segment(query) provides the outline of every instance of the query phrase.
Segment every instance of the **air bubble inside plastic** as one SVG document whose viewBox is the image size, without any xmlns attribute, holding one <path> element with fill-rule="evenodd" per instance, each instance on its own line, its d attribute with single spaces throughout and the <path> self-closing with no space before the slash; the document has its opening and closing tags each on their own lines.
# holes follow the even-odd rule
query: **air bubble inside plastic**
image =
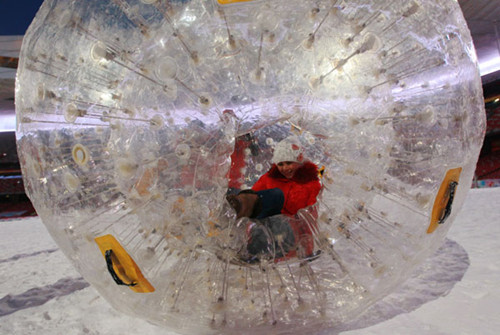
<svg viewBox="0 0 500 335">
<path fill-rule="evenodd" d="M 440 246 L 468 191 L 482 142 L 485 125 L 481 85 L 471 38 L 456 0 L 378 1 L 287 0 L 218 2 L 214 0 L 176 0 L 168 1 L 102 0 L 70 1 L 46 0 L 24 38 L 17 79 L 16 98 L 18 147 L 27 193 L 51 235 L 82 275 L 117 309 L 184 334 L 217 333 L 304 333 L 334 327 L 351 320 L 403 282 L 415 267 Z M 318 201 L 318 231 L 314 234 L 315 250 L 321 250 L 321 257 L 311 262 L 299 259 L 242 266 L 230 262 L 245 243 L 241 222 L 237 222 L 225 199 L 234 144 L 251 134 L 253 150 L 244 149 L 237 183 L 248 188 L 269 168 L 274 145 L 286 136 L 298 136 L 309 159 L 324 169 L 322 191 Z M 110 234 L 118 240 L 156 291 L 140 294 L 113 281 L 94 238 Z M 436 196 L 448 169 L 463 168 L 450 215 L 431 235 L 427 233 Z"/>
</svg>

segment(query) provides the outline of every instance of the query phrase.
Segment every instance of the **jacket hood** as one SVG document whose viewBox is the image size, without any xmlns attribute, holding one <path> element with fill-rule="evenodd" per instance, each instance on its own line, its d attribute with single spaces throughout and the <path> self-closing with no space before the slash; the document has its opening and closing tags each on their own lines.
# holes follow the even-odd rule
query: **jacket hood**
<svg viewBox="0 0 500 335">
<path fill-rule="evenodd" d="M 309 161 L 306 161 L 298 168 L 291 180 L 300 184 L 311 182 L 309 181 L 319 180 L 318 175 L 318 167 L 313 163 Z M 289 180 L 281 174 L 276 164 L 273 164 L 271 168 L 268 173 L 269 177 L 275 179 L 282 179 Z"/>
</svg>

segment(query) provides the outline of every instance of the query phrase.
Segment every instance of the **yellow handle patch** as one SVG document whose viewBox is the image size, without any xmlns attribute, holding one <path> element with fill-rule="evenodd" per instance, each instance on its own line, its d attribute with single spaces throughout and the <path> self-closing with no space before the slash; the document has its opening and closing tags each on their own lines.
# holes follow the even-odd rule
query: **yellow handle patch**
<svg viewBox="0 0 500 335">
<path fill-rule="evenodd" d="M 459 181 L 460 175 L 462 171 L 461 167 L 449 170 L 448 170 L 444 178 L 436 197 L 433 208 L 431 217 L 431 221 L 427 231 L 428 234 L 433 233 L 441 223 L 445 223 L 444 222 L 451 212 L 451 207 L 453 200 L 454 194 Z"/>
<path fill-rule="evenodd" d="M 122 282 L 135 292 L 140 293 L 148 293 L 153 292 L 156 290 L 143 275 L 140 269 L 132 258 L 112 235 L 106 235 L 95 238 L 95 241 L 99 247 L 108 264 L 108 267 L 111 266 L 108 260 L 111 262 L 113 271 L 112 275 L 114 279 Z"/>
</svg>

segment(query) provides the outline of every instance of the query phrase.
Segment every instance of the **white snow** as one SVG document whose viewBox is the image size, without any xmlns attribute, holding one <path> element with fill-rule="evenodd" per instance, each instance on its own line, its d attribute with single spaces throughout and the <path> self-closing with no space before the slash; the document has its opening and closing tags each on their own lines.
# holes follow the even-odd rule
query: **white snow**
<svg viewBox="0 0 500 335">
<path fill-rule="evenodd" d="M 500 301 L 500 188 L 471 190 L 463 207 L 452 227 L 443 246 L 414 273 L 410 280 L 395 292 L 376 304 L 357 320 L 336 329 L 325 331 L 320 334 L 364 335 L 369 334 L 429 334 L 433 335 L 448 334 L 458 335 L 467 334 L 495 335 L 500 333 L 500 318 L 498 312 Z M 174 334 L 140 319 L 118 313 L 85 282 L 57 247 L 38 218 L 25 219 L 0 222 L 0 334 L 42 335 L 47 334 Z"/>
</svg>

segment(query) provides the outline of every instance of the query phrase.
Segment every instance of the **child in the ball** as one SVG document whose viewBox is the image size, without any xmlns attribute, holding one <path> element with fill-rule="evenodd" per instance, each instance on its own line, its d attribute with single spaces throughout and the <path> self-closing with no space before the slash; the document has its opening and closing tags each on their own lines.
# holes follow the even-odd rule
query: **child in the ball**
<svg viewBox="0 0 500 335">
<path fill-rule="evenodd" d="M 297 256 L 302 257 L 309 257 L 313 255 L 314 247 L 313 232 L 316 228 L 316 210 L 315 206 L 321 187 L 318 175 L 318 167 L 313 163 L 304 159 L 303 150 L 297 138 L 289 137 L 278 143 L 274 150 L 272 161 L 273 165 L 253 186 L 251 190 L 245 190 L 236 195 L 231 195 L 226 198 L 237 213 L 237 218 L 246 217 L 254 219 L 247 227 L 248 244 L 247 249 L 252 259 L 271 253 L 276 258 Z M 300 210 L 307 211 L 309 215 L 303 216 L 297 215 Z"/>
</svg>

